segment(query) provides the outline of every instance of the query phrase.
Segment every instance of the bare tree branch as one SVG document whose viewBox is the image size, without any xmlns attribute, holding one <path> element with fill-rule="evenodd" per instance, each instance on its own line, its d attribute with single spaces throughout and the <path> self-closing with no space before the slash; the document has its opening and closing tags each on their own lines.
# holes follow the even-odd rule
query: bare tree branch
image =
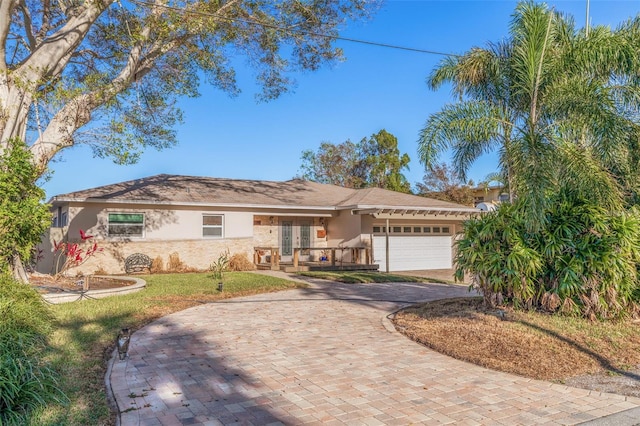
<svg viewBox="0 0 640 426">
<path fill-rule="evenodd" d="M 6 56 L 6 42 L 8 37 L 11 24 L 11 20 L 12 12 L 16 6 L 16 0 L 2 0 L 0 3 L 0 69 L 3 73 L 7 71 Z"/>
<path fill-rule="evenodd" d="M 45 40 L 37 48 L 19 67 L 19 74 L 34 87 L 45 77 L 54 78 L 60 75 L 74 51 L 80 44 L 98 17 L 115 0 L 97 0 L 85 2 L 76 15 L 69 18 L 65 25 Z M 50 64 L 56 64 L 52 68 Z"/>
<path fill-rule="evenodd" d="M 19 0 L 18 8 L 22 11 L 23 21 L 24 25 L 24 29 L 27 37 L 29 50 L 31 51 L 35 50 L 37 42 L 33 33 L 33 27 L 32 29 L 33 24 L 30 11 L 26 4 L 25 0 Z"/>
</svg>

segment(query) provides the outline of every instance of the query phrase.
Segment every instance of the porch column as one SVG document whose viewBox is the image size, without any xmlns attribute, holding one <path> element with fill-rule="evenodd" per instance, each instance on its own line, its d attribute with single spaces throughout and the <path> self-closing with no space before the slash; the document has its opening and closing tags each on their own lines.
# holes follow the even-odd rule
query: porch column
<svg viewBox="0 0 640 426">
<path fill-rule="evenodd" d="M 385 245 L 386 265 L 386 272 L 389 273 L 390 252 L 389 245 L 389 226 L 390 222 L 389 218 L 386 219 L 385 234 Z"/>
</svg>

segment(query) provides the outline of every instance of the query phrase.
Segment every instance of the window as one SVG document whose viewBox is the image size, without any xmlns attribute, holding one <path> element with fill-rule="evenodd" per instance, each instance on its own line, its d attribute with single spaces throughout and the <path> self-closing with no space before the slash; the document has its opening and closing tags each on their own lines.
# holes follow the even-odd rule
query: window
<svg viewBox="0 0 640 426">
<path fill-rule="evenodd" d="M 108 218 L 108 235 L 111 236 L 139 237 L 143 237 L 144 227 L 144 213 L 109 213 Z"/>
<path fill-rule="evenodd" d="M 52 222 L 52 227 L 63 227 L 67 225 L 67 221 L 68 213 L 67 211 L 63 211 L 61 207 L 58 207 L 55 213 L 53 213 Z"/>
<path fill-rule="evenodd" d="M 407 224 L 409 225 L 395 226 L 388 227 L 391 234 L 399 234 L 420 236 L 421 235 L 425 236 L 444 235 L 451 235 L 452 231 L 452 227 L 450 226 L 437 225 L 421 226 L 414 224 Z M 374 225 L 372 228 L 374 234 L 385 234 L 385 227 L 380 225 Z"/>
<path fill-rule="evenodd" d="M 208 238 L 223 238 L 223 215 L 203 215 L 202 226 L 202 233 L 203 237 Z"/>
</svg>

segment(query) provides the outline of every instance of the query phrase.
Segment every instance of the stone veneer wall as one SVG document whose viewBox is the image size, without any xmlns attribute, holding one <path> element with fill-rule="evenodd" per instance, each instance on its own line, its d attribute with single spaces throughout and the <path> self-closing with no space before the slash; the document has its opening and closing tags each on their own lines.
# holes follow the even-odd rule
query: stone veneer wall
<svg viewBox="0 0 640 426">
<path fill-rule="evenodd" d="M 149 256 L 152 260 L 159 256 L 163 259 L 165 270 L 171 253 L 177 253 L 180 259 L 186 268 L 197 270 L 208 270 L 210 265 L 222 253 L 228 250 L 231 255 L 238 253 L 245 254 L 250 261 L 253 257 L 254 240 L 250 238 L 240 238 L 236 239 L 226 239 L 178 240 L 167 242 L 159 241 L 99 242 L 100 247 L 103 247 L 103 252 L 97 254 L 84 264 L 70 270 L 71 274 L 92 274 L 98 271 L 110 274 L 125 274 L 124 261 L 130 254 L 141 253 Z"/>
</svg>

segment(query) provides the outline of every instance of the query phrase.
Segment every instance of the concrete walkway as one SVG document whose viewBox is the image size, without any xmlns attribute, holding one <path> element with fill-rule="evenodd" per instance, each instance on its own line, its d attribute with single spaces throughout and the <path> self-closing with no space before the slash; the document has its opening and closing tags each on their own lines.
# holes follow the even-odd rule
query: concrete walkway
<svg viewBox="0 0 640 426">
<path fill-rule="evenodd" d="M 401 306 L 417 301 L 468 295 L 466 288 L 461 286 L 402 283 L 355 285 L 315 282 L 311 288 L 248 297 L 201 305 L 164 317 L 133 334 L 128 360 L 113 362 L 109 380 L 121 415 L 121 425 L 209 425 L 232 424 L 250 425 L 289 424 L 365 425 L 452 424 L 466 425 L 575 424 L 640 407 L 640 399 L 573 388 L 488 370 L 441 355 L 413 342 L 393 330 L 385 316 Z"/>
</svg>

